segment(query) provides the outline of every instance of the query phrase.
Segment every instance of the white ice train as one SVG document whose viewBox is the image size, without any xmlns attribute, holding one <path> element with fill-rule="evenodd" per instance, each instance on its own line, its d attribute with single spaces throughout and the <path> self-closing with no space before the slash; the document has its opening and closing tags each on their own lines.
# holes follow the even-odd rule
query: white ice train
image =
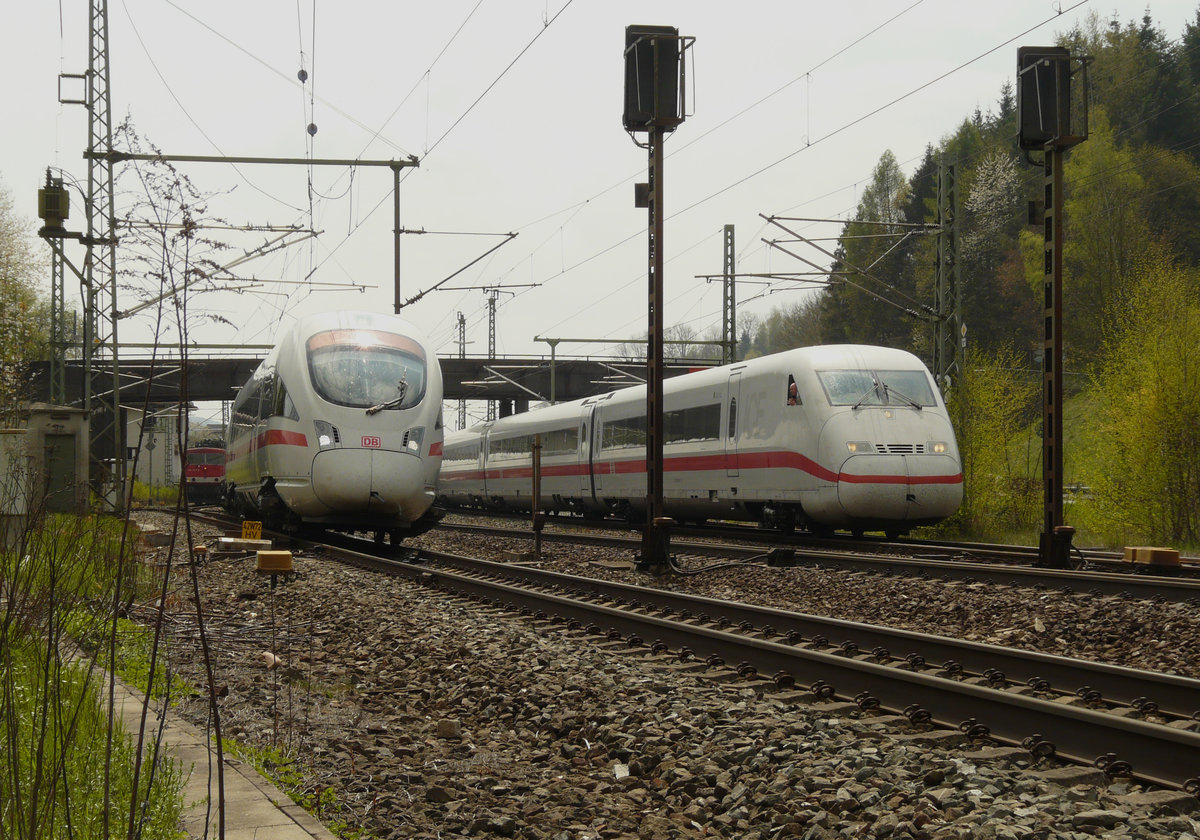
<svg viewBox="0 0 1200 840">
<path fill-rule="evenodd" d="M 361 312 L 332 312 L 303 318 L 286 331 L 237 396 L 232 407 L 226 439 L 227 502 L 236 509 L 293 530 L 304 526 L 373 531 L 379 539 L 388 534 L 394 542 L 434 525 L 433 505 L 443 442 L 441 417 L 442 383 L 440 366 L 426 338 L 412 324 L 395 316 Z"/>
<path fill-rule="evenodd" d="M 905 351 L 872 346 L 836 345 L 797 349 L 668 379 L 664 384 L 664 507 L 678 521 L 713 519 L 749 520 L 780 527 L 802 527 L 816 532 L 881 530 L 893 536 L 952 516 L 962 502 L 963 474 L 951 422 L 929 371 L 917 357 Z M 447 435 L 439 491 L 449 504 L 529 510 L 532 473 L 531 449 L 536 434 L 541 438 L 541 493 L 543 508 L 595 515 L 615 512 L 643 518 L 646 510 L 645 386 L 638 386 L 591 398 L 537 409 Z"/>
</svg>

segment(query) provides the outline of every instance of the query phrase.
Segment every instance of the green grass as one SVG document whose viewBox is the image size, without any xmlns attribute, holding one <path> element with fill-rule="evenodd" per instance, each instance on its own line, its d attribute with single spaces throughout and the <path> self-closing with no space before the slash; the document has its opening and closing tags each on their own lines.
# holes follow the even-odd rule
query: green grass
<svg viewBox="0 0 1200 840">
<path fill-rule="evenodd" d="M 153 629 L 119 617 L 116 629 L 116 664 L 111 670 L 125 682 L 155 700 L 171 699 L 172 704 L 181 697 L 195 693 L 196 689 L 179 675 L 168 671 L 162 660 L 163 652 L 160 648 L 159 660 L 155 663 L 153 686 L 150 682 Z M 107 664 L 108 638 L 113 629 L 106 619 L 102 624 L 93 615 L 84 611 L 77 611 L 68 617 L 66 625 L 69 634 L 103 664 Z"/>
<path fill-rule="evenodd" d="M 156 766 L 150 743 L 134 790 L 134 745 L 118 720 L 110 731 L 99 668 L 85 659 L 71 659 L 67 654 L 70 626 L 94 625 L 101 629 L 114 601 L 117 583 L 134 596 L 148 594 L 134 563 L 119 563 L 122 524 L 112 520 L 60 516 L 50 517 L 24 535 L 18 551 L 0 553 L 0 723 L 6 730 L 5 746 L 0 752 L 0 776 L 3 780 L 3 805 L 0 809 L 0 837 L 96 838 L 105 836 L 105 813 L 108 836 L 125 836 L 131 810 L 143 838 L 177 838 L 182 782 L 177 766 L 161 759 Z M 110 768 L 107 801 L 105 793 L 106 762 Z"/>
<path fill-rule="evenodd" d="M 151 486 L 134 479 L 131 497 L 132 502 L 153 506 L 171 506 L 175 504 L 178 498 L 178 485 L 163 486 L 161 485 Z"/>
<path fill-rule="evenodd" d="M 1074 545 L 1082 547 L 1122 548 L 1105 536 L 1101 514 L 1090 498 L 1089 487 L 1092 477 L 1102 474 L 1108 467 L 1099 454 L 1097 421 L 1101 407 L 1093 394 L 1085 390 L 1065 400 L 1063 410 L 1063 482 L 1067 490 L 1064 501 L 1064 522 L 1077 528 Z M 1012 527 L 999 532 L 969 533 L 959 530 L 962 535 L 980 539 L 1017 544 L 1037 544 L 1042 529 L 1041 508 L 1043 474 L 1041 460 L 1042 436 L 1042 422 L 1040 414 L 1008 446 L 1009 463 L 1025 465 L 1025 469 L 1012 478 L 1032 483 L 1039 508 L 1025 527 Z M 952 518 L 938 533 L 954 532 L 957 524 Z M 1181 551 L 1193 553 L 1200 551 L 1200 546 L 1176 545 Z M 1129 539 L 1136 540 L 1139 535 L 1131 535 Z"/>
<path fill-rule="evenodd" d="M 285 750 L 277 747 L 256 747 L 230 739 L 224 739 L 222 743 L 225 752 L 251 765 L 256 771 L 276 785 L 294 802 L 323 822 L 330 831 L 343 840 L 370 840 L 374 836 L 367 832 L 353 828 L 344 820 L 339 817 L 340 806 L 336 791 L 330 786 L 316 791 L 306 783 L 303 770 L 294 757 Z"/>
</svg>

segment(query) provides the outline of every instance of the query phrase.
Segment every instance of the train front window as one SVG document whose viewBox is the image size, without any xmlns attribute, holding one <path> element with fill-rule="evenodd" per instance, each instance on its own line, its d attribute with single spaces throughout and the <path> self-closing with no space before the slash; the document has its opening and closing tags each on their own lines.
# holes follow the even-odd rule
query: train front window
<svg viewBox="0 0 1200 840">
<path fill-rule="evenodd" d="M 838 406 L 847 405 L 851 406 L 882 405 L 882 397 L 872 372 L 864 370 L 832 370 L 830 371 L 818 371 L 817 375 L 826 393 L 831 405 Z"/>
<path fill-rule="evenodd" d="M 881 371 L 859 370 L 833 370 L 816 372 L 831 405 L 860 407 L 889 405 L 908 406 L 918 408 L 937 405 L 927 375 L 921 370 L 899 370 Z"/>
<path fill-rule="evenodd" d="M 896 370 L 894 371 L 880 371 L 876 372 L 890 404 L 911 405 L 915 407 L 936 406 L 936 401 L 928 377 L 923 370 Z"/>
<path fill-rule="evenodd" d="M 426 384 L 426 366 L 423 352 L 417 343 L 403 336 L 375 331 L 355 330 L 336 330 L 312 336 L 308 343 L 308 359 L 313 386 L 321 397 L 332 403 L 357 408 L 405 409 L 418 404 L 424 396 Z"/>
</svg>

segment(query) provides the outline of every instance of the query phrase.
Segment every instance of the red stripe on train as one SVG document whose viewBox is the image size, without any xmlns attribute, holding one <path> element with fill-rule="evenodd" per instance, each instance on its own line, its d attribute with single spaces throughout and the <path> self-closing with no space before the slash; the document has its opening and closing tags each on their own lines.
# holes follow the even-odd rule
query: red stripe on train
<svg viewBox="0 0 1200 840">
<path fill-rule="evenodd" d="M 733 455 L 719 454 L 700 456 L 684 456 L 664 459 L 664 472 L 719 471 L 735 468 L 739 470 L 784 469 L 797 469 L 829 483 L 841 482 L 859 484 L 907 484 L 922 485 L 963 483 L 962 472 L 949 475 L 866 475 L 834 472 L 799 453 L 782 451 Z M 447 472 L 442 475 L 444 481 L 466 480 L 531 478 L 532 467 L 499 468 L 485 471 L 476 469 L 463 472 Z M 602 475 L 645 474 L 647 465 L 643 458 L 622 461 L 603 461 L 595 463 L 595 474 Z M 542 476 L 588 476 L 587 465 L 566 464 L 542 467 Z"/>
<path fill-rule="evenodd" d="M 249 445 L 239 445 L 234 449 L 227 450 L 226 457 L 227 463 L 240 457 L 244 457 L 254 450 L 273 445 L 287 445 L 308 447 L 306 435 L 300 432 L 273 429 L 269 429 L 259 434 Z"/>
<path fill-rule="evenodd" d="M 271 445 L 292 445 L 304 447 L 308 446 L 306 436 L 300 432 L 272 429 L 268 429 L 257 436 L 256 443 L 259 448 Z"/>
</svg>

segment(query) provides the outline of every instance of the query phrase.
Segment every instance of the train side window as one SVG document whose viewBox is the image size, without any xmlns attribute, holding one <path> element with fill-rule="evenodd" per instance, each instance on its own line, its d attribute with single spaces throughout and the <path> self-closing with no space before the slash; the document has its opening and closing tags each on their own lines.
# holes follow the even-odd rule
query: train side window
<svg viewBox="0 0 1200 840">
<path fill-rule="evenodd" d="M 737 431 L 737 399 L 735 397 L 730 399 L 728 422 L 728 439 L 735 439 Z"/>
<path fill-rule="evenodd" d="M 793 375 L 789 375 L 786 396 L 786 404 L 790 406 L 803 405 L 798 392 L 798 387 Z"/>
<path fill-rule="evenodd" d="M 263 415 L 261 402 L 262 402 L 263 385 L 262 380 L 258 380 L 251 386 L 249 396 L 247 400 L 246 411 L 250 424 L 256 424 L 262 419 Z"/>
<path fill-rule="evenodd" d="M 275 416 L 282 416 L 294 421 L 300 420 L 298 412 L 282 378 L 276 378 L 273 404 L 271 414 Z"/>
<path fill-rule="evenodd" d="M 299 421 L 299 417 L 298 410 L 295 406 L 290 394 L 285 391 L 283 405 L 283 416 L 294 421 Z"/>
</svg>

